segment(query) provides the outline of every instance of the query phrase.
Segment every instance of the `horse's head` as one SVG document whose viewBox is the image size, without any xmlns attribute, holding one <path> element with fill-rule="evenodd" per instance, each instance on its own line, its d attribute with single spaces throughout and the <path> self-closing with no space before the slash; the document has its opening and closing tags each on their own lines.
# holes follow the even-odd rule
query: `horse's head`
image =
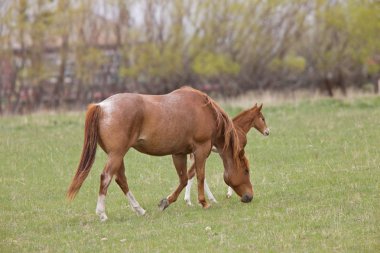
<svg viewBox="0 0 380 253">
<path fill-rule="evenodd" d="M 253 110 L 254 114 L 254 115 L 251 128 L 252 126 L 265 136 L 268 136 L 270 132 L 270 131 L 266 124 L 264 115 L 262 114 L 261 110 L 263 106 L 263 104 L 262 104 L 259 106 L 258 107 L 256 103 L 255 106 L 250 110 Z"/>
<path fill-rule="evenodd" d="M 231 152 L 226 151 L 220 154 L 224 162 L 225 171 L 224 172 L 224 179 L 225 183 L 231 187 L 241 198 L 242 202 L 246 203 L 250 202 L 253 198 L 253 188 L 250 180 L 250 176 L 249 163 L 247 158 L 246 158 L 244 149 L 240 149 L 238 156 L 234 158 Z"/>
</svg>

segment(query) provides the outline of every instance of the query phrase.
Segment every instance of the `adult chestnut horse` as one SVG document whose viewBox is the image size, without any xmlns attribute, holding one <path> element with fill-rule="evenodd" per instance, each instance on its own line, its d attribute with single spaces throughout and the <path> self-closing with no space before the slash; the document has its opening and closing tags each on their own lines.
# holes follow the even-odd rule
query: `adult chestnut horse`
<svg viewBox="0 0 380 253">
<path fill-rule="evenodd" d="M 265 118 L 261 111 L 262 111 L 263 104 L 257 107 L 257 103 L 251 108 L 243 111 L 233 118 L 233 122 L 234 126 L 237 131 L 240 145 L 244 148 L 247 143 L 247 135 L 249 131 L 252 127 L 259 131 L 259 132 L 265 136 L 269 135 L 270 131 L 266 124 Z M 191 204 L 190 195 L 191 185 L 192 185 L 195 173 L 195 168 L 194 163 L 188 171 L 188 177 L 189 179 L 186 188 L 184 200 L 189 205 L 193 205 Z M 215 203 L 217 202 L 215 198 L 209 188 L 205 179 L 204 187 L 209 200 Z M 228 187 L 227 197 L 230 197 L 232 194 L 232 188 Z"/>
<path fill-rule="evenodd" d="M 108 157 L 105 167 L 100 177 L 100 187 L 96 211 L 102 222 L 108 218 L 105 212 L 105 198 L 108 187 L 113 177 L 129 201 L 135 212 L 139 215 L 143 215 L 145 211 L 138 203 L 129 189 L 125 173 L 123 158 L 129 149 L 133 148 L 145 154 L 160 156 L 171 155 L 179 178 L 180 183 L 174 192 L 160 202 L 159 208 L 163 210 L 177 200 L 178 196 L 187 183 L 187 154 L 194 154 L 194 163 L 198 184 L 198 200 L 204 209 L 209 207 L 204 194 L 205 163 L 213 146 L 216 147 L 224 163 L 224 179 L 227 185 L 231 186 L 240 197 L 242 202 L 250 202 L 253 197 L 253 190 L 249 175 L 248 161 L 245 156 L 243 146 L 239 142 L 238 132 L 225 112 L 209 97 L 204 93 L 188 87 L 184 87 L 165 95 L 117 94 L 97 104 L 90 105 L 86 115 L 84 144 L 79 165 L 67 193 L 68 199 L 73 199 L 89 173 L 95 158 L 97 143 L 107 153 Z"/>
</svg>

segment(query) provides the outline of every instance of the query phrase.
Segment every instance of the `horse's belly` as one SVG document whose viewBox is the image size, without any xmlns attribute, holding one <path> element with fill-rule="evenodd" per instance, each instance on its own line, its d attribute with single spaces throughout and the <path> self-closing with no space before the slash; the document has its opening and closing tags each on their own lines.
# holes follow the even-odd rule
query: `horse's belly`
<svg viewBox="0 0 380 253">
<path fill-rule="evenodd" d="M 165 143 L 158 141 L 142 139 L 138 139 L 135 145 L 131 146 L 135 149 L 142 153 L 143 153 L 156 156 L 162 156 L 174 154 L 188 154 L 192 152 L 192 145 L 188 143 L 179 143 L 175 141 L 169 142 L 171 141 L 165 141 Z"/>
</svg>

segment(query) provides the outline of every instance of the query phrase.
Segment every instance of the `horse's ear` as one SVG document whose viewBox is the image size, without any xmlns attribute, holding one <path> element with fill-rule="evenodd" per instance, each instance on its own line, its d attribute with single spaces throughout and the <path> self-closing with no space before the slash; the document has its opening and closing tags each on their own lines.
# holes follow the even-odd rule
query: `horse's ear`
<svg viewBox="0 0 380 253">
<path fill-rule="evenodd" d="M 255 103 L 255 106 L 254 104 L 253 108 L 257 108 L 257 103 Z"/>
<path fill-rule="evenodd" d="M 259 109 L 260 112 L 263 106 L 263 103 L 259 106 L 258 110 Z"/>
</svg>

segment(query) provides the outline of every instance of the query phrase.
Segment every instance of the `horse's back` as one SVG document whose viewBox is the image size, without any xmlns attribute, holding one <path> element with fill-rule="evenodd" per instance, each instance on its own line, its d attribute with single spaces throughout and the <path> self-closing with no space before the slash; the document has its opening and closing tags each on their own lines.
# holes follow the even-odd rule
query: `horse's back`
<svg viewBox="0 0 380 253">
<path fill-rule="evenodd" d="M 198 142 L 203 142 L 212 138 L 214 125 L 213 115 L 207 109 L 206 102 L 201 93 L 194 92 L 190 89 L 180 89 L 168 94 L 159 96 L 154 96 L 144 95 L 144 120 L 139 137 L 135 146 L 138 150 L 152 154 L 156 153 L 160 155 L 164 154 L 181 153 L 191 153 Z"/>
</svg>

